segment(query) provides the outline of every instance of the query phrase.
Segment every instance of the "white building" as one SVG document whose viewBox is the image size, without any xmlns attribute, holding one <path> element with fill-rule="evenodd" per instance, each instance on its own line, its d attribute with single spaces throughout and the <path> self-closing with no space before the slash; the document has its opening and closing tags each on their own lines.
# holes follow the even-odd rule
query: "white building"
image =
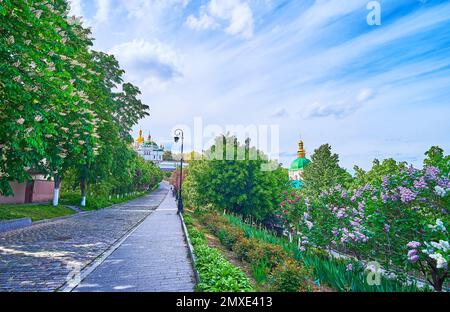
<svg viewBox="0 0 450 312">
<path fill-rule="evenodd" d="M 155 163 L 159 163 L 163 160 L 164 147 L 162 145 L 158 146 L 152 139 L 150 133 L 145 141 L 142 135 L 142 129 L 139 132 L 139 137 L 135 141 L 134 148 L 138 154 L 142 157 L 147 161 L 151 161 Z"/>
</svg>

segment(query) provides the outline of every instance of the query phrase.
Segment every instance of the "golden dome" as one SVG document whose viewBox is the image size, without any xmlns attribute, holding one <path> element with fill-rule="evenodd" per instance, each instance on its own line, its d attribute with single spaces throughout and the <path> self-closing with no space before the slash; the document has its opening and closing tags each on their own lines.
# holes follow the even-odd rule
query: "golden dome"
<svg viewBox="0 0 450 312">
<path fill-rule="evenodd" d="M 141 144 L 145 143 L 144 142 L 144 139 L 142 135 L 142 130 L 143 129 L 139 130 L 139 135 L 137 139 L 136 138 L 136 143 Z"/>
<path fill-rule="evenodd" d="M 298 144 L 298 158 L 305 158 L 306 154 L 306 151 L 304 149 L 304 144 L 302 140 L 300 140 Z"/>
</svg>

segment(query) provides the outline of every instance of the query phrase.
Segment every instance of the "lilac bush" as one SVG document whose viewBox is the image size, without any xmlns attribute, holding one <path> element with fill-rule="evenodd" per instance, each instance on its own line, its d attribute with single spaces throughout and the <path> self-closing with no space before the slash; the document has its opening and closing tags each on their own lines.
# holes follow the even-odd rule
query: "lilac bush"
<svg viewBox="0 0 450 312">
<path fill-rule="evenodd" d="M 383 264 L 385 268 L 397 271 L 401 268 L 405 273 L 414 270 L 423 274 L 436 290 L 441 290 L 448 273 L 449 249 L 449 238 L 447 230 L 449 224 L 450 182 L 448 174 L 433 166 L 426 166 L 421 170 L 406 166 L 400 170 L 384 175 L 379 183 L 360 185 L 347 189 L 339 185 L 313 198 L 306 197 L 300 192 L 285 193 L 282 204 L 282 219 L 290 234 L 298 236 L 300 250 L 307 250 L 309 246 L 331 249 L 350 255 L 358 259 L 375 260 Z"/>
</svg>

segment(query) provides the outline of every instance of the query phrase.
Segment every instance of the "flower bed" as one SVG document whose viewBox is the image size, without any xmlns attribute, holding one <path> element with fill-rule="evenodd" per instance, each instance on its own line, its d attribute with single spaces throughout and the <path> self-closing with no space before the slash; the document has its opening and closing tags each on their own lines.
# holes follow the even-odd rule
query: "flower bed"
<svg viewBox="0 0 450 312">
<path fill-rule="evenodd" d="M 426 166 L 422 171 L 411 167 L 384 176 L 381 183 L 366 184 L 362 187 L 351 189 L 345 189 L 339 185 L 315 197 L 306 197 L 299 191 L 285 192 L 283 196 L 281 219 L 290 239 L 296 243 L 300 252 L 305 252 L 313 246 L 328 250 L 333 249 L 353 257 L 359 260 L 374 261 L 389 271 L 395 271 L 398 276 L 415 271 L 421 274 L 438 291 L 442 290 L 448 273 L 448 263 L 450 255 L 449 237 L 447 229 L 449 225 L 449 205 L 450 181 L 447 174 L 432 166 Z"/>
<path fill-rule="evenodd" d="M 253 290 L 251 283 L 245 274 L 240 269 L 233 265 L 222 255 L 218 249 L 208 247 L 207 241 L 203 233 L 195 228 L 192 224 L 189 216 L 187 214 L 184 218 L 194 250 L 196 261 L 195 265 L 200 277 L 200 281 L 197 287 L 200 291 L 213 292 L 245 292 Z"/>
<path fill-rule="evenodd" d="M 370 273 L 366 269 L 366 267 L 357 262 L 344 259 L 338 259 L 331 257 L 328 253 L 316 248 L 310 247 L 307 251 L 301 252 L 298 248 L 297 243 L 291 242 L 285 237 L 279 237 L 268 231 L 245 223 L 241 218 L 226 214 L 226 218 L 230 224 L 240 228 L 244 231 L 244 235 L 259 241 L 275 244 L 282 247 L 285 252 L 292 258 L 302 261 L 305 267 L 312 271 L 312 279 L 319 285 L 324 283 L 338 291 L 373 292 L 415 292 L 428 290 L 418 288 L 415 284 L 407 285 L 398 280 L 391 279 L 381 276 L 377 285 L 371 285 L 367 282 L 367 278 Z"/>
<path fill-rule="evenodd" d="M 231 223 L 227 218 L 216 213 L 196 213 L 196 218 L 217 237 L 224 246 L 233 251 L 240 260 L 244 261 L 250 265 L 253 276 L 261 288 L 268 289 L 272 291 L 309 291 L 313 290 L 313 283 L 311 277 L 311 272 L 303 265 L 302 261 L 289 256 L 282 246 L 245 235 L 245 231 L 241 228 Z"/>
</svg>

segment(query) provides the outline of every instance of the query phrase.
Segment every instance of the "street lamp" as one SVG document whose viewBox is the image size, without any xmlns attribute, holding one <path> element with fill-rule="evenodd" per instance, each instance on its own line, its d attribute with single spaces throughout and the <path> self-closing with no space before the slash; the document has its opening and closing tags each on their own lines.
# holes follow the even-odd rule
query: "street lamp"
<svg viewBox="0 0 450 312">
<path fill-rule="evenodd" d="M 181 151 L 180 170 L 179 187 L 178 194 L 178 214 L 183 212 L 182 193 L 182 188 L 183 160 L 183 148 L 184 134 L 182 130 L 180 129 L 176 129 L 174 133 L 175 134 L 174 139 L 174 140 L 176 144 L 179 140 L 181 135 Z"/>
</svg>

